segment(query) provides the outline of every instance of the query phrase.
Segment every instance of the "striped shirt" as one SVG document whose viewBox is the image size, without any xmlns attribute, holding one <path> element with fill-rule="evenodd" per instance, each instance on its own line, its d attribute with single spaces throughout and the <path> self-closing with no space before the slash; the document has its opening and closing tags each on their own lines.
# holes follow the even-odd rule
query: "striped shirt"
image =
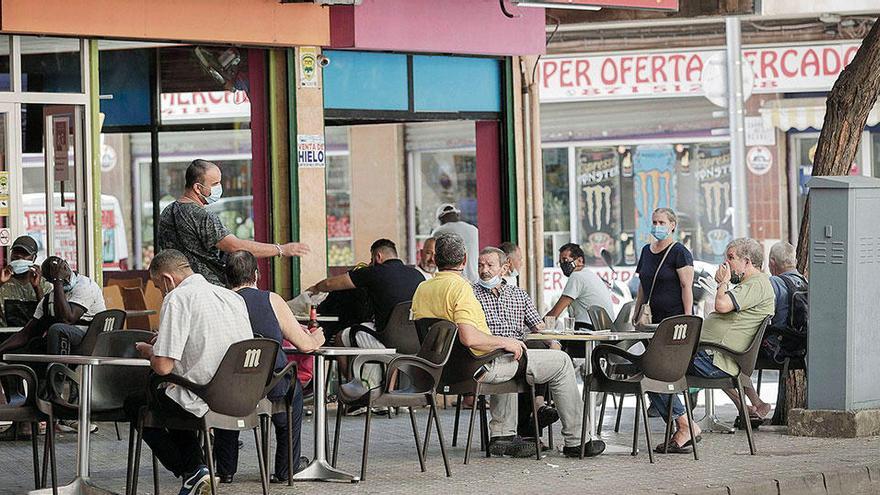
<svg viewBox="0 0 880 495">
<path fill-rule="evenodd" d="M 512 338 L 523 341 L 528 330 L 537 326 L 542 320 L 534 304 L 525 291 L 516 286 L 509 285 L 505 280 L 494 289 L 487 289 L 477 283 L 472 285 L 475 296 L 482 306 L 491 333 L 496 336 Z"/>
</svg>

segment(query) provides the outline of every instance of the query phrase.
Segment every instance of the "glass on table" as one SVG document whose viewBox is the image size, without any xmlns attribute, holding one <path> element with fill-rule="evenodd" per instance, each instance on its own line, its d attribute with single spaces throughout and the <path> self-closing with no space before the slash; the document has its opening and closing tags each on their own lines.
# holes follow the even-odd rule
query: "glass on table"
<svg viewBox="0 0 880 495">
<path fill-rule="evenodd" d="M 575 318 L 570 316 L 566 316 L 564 319 L 564 332 L 567 333 L 574 333 L 575 323 Z"/>
</svg>

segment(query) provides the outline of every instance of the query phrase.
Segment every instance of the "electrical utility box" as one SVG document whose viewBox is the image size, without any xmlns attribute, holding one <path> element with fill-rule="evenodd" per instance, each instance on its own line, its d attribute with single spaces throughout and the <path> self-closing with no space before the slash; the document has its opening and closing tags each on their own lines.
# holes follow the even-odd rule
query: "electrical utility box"
<svg viewBox="0 0 880 495">
<path fill-rule="evenodd" d="M 880 380 L 877 375 L 880 364 L 880 179 L 858 176 L 815 177 L 808 182 L 810 206 L 809 313 L 807 397 L 807 409 L 852 410 L 880 408 Z"/>
</svg>

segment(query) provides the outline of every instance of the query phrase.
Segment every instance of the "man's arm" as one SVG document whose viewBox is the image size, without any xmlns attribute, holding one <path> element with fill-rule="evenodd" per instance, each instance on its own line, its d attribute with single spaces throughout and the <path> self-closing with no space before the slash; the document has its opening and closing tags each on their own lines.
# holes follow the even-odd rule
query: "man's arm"
<svg viewBox="0 0 880 495">
<path fill-rule="evenodd" d="M 175 360 L 171 358 L 160 356 L 156 356 L 153 351 L 153 345 L 145 342 L 139 342 L 135 346 L 142 356 L 150 360 L 151 367 L 156 374 L 163 376 L 170 374 L 172 372 Z"/>
<path fill-rule="evenodd" d="M 736 308 L 733 300 L 728 293 L 728 290 L 730 278 L 730 269 L 727 263 L 722 263 L 718 268 L 715 275 L 715 279 L 718 284 L 716 291 L 714 305 L 715 311 L 722 314 L 729 313 L 735 310 Z"/>
<path fill-rule="evenodd" d="M 330 292 L 357 288 L 356 287 L 348 273 L 344 273 L 321 281 L 306 290 L 312 293 L 323 292 Z"/>
<path fill-rule="evenodd" d="M 25 345 L 32 339 L 39 336 L 37 330 L 39 327 L 37 319 L 31 319 L 22 329 L 5 340 L 0 346 L 0 355 L 6 352 L 17 349 Z"/>
<path fill-rule="evenodd" d="M 551 309 L 546 316 L 559 317 L 565 309 L 570 306 L 574 299 L 568 296 L 562 295 L 557 302 Z"/>
<path fill-rule="evenodd" d="M 63 289 L 63 281 L 56 279 L 53 282 L 53 292 L 54 314 L 55 318 L 63 323 L 74 324 L 79 320 L 85 312 L 85 308 L 75 303 L 69 303 L 66 294 Z"/>
<path fill-rule="evenodd" d="M 233 234 L 229 234 L 221 239 L 215 246 L 222 251 L 229 253 L 242 250 L 247 251 L 259 258 L 264 258 L 278 256 L 280 255 L 285 257 L 298 256 L 302 256 L 309 253 L 310 249 L 307 244 L 301 243 L 272 244 L 248 240 L 240 239 Z"/>
<path fill-rule="evenodd" d="M 270 302 L 281 327 L 282 335 L 298 349 L 304 352 L 310 352 L 320 347 L 325 341 L 325 337 L 322 330 L 319 329 L 313 333 L 307 333 L 298 322 L 289 307 L 280 295 L 270 292 Z"/>
<path fill-rule="evenodd" d="M 462 344 L 473 350 L 484 352 L 489 352 L 500 349 L 513 353 L 516 360 L 519 360 L 525 349 L 525 345 L 520 341 L 508 338 L 494 336 L 481 332 L 474 326 L 466 323 L 458 323 L 459 333 L 459 338 Z"/>
</svg>

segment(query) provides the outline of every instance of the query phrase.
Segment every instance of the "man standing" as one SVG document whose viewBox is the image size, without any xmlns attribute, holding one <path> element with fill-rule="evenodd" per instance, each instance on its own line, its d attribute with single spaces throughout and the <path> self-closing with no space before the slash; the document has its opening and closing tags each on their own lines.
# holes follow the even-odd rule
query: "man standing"
<svg viewBox="0 0 880 495">
<path fill-rule="evenodd" d="M 301 256 L 309 252 L 308 246 L 300 243 L 274 244 L 240 239 L 230 232 L 222 223 L 217 214 L 207 210 L 206 206 L 219 200 L 222 194 L 221 171 L 217 165 L 206 160 L 196 159 L 187 167 L 185 179 L 185 190 L 182 196 L 165 208 L 160 216 L 158 244 L 159 250 L 176 249 L 186 256 L 193 271 L 202 275 L 207 280 L 216 285 L 224 286 L 224 263 L 222 253 L 230 253 L 241 250 L 247 251 L 259 258 L 278 256 Z"/>
<path fill-rule="evenodd" d="M 43 298 L 44 294 L 52 290 L 52 285 L 43 280 L 40 267 L 35 263 L 38 249 L 36 241 L 30 236 L 24 235 L 19 237 L 14 241 L 10 250 L 10 260 L 8 264 L 0 273 L 0 326 L 24 326 L 30 319 L 33 314 L 37 302 Z M 31 303 L 18 308 L 7 307 L 6 301 L 20 301 L 26 303 Z M 9 310 L 10 314 L 5 313 Z"/>
<path fill-rule="evenodd" d="M 425 240 L 422 247 L 419 252 L 419 261 L 415 268 L 423 275 L 426 280 L 432 278 L 436 271 L 436 265 L 434 260 L 435 238 L 431 237 Z"/>
<path fill-rule="evenodd" d="M 559 251 L 559 265 L 568 280 L 558 301 L 547 314 L 547 316 L 559 317 L 567 307 L 571 307 L 572 315 L 575 319 L 576 324 L 586 325 L 591 323 L 588 310 L 591 306 L 596 305 L 603 307 L 611 318 L 615 317 L 609 289 L 599 276 L 585 266 L 585 255 L 579 244 L 569 243 L 562 246 Z"/>
<path fill-rule="evenodd" d="M 528 356 L 527 373 L 533 377 L 536 383 L 548 383 L 557 404 L 563 427 L 564 454 L 569 457 L 579 457 L 581 443 L 580 432 L 583 405 L 571 360 L 565 353 L 557 350 L 526 350 L 522 341 L 511 338 L 492 335 L 482 308 L 475 295 L 472 287 L 460 275 L 467 263 L 467 251 L 463 239 L 455 233 L 438 235 L 436 242 L 437 275 L 419 286 L 413 298 L 413 319 L 432 318 L 444 319 L 457 324 L 461 343 L 479 356 L 500 349 L 510 353 L 495 359 L 488 365 L 480 380 L 489 383 L 505 382 L 516 375 L 519 360 L 526 351 Z M 517 422 L 517 410 L 511 402 L 493 400 L 490 405 L 492 414 L 491 433 L 497 452 L 514 442 Z M 602 453 L 606 445 L 600 440 L 584 439 L 585 456 L 592 457 Z"/>
<path fill-rule="evenodd" d="M 149 359 L 154 373 L 164 376 L 172 373 L 198 384 L 206 384 L 212 379 L 228 349 L 234 343 L 253 338 L 247 308 L 242 297 L 227 289 L 211 284 L 202 275 L 193 273 L 185 254 L 173 249 L 166 249 L 153 258 L 150 268 L 150 276 L 153 282 L 165 295 L 161 311 L 158 334 L 153 344 L 138 343 L 137 348 L 141 355 Z M 157 428 L 145 428 L 142 436 L 161 463 L 177 477 L 183 478 L 180 494 L 184 495 L 204 493 L 210 479 L 195 432 Z M 185 415 L 203 417 L 208 411 L 207 404 L 194 394 L 179 387 L 172 386 L 159 393 L 156 403 L 147 404 L 151 409 L 170 417 Z M 133 401 L 125 405 L 133 419 L 143 402 Z"/>
<path fill-rule="evenodd" d="M 467 249 L 468 260 L 466 265 L 462 274 L 466 279 L 472 283 L 476 283 L 479 279 L 477 267 L 477 262 L 479 250 L 479 233 L 476 227 L 460 219 L 461 211 L 452 203 L 441 204 L 437 211 L 437 217 L 441 225 L 434 230 L 431 236 L 436 238 L 439 234 L 446 233 L 454 233 L 461 237 Z"/>
</svg>

